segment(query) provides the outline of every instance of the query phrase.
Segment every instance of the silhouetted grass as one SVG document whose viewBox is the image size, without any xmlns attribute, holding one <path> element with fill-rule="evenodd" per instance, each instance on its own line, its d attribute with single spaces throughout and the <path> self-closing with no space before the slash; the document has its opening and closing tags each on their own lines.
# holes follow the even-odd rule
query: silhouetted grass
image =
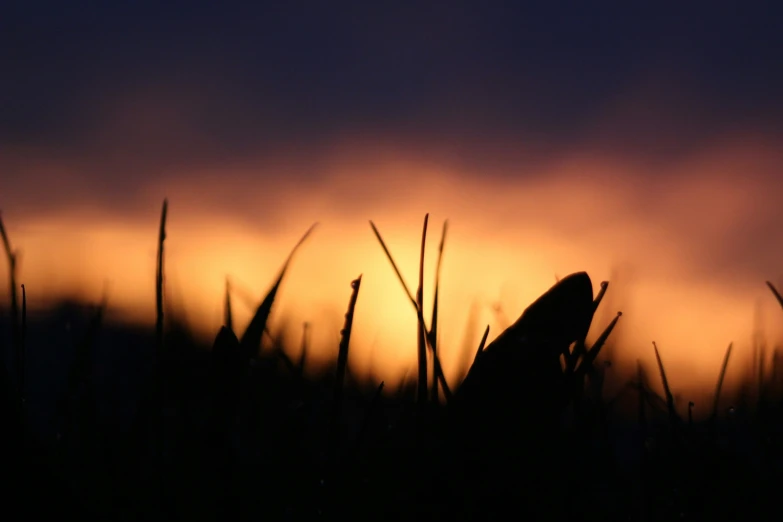
<svg viewBox="0 0 783 522">
<path fill-rule="evenodd" d="M 172 313 L 165 313 L 164 246 L 168 205 L 164 201 L 158 238 L 155 327 L 136 331 L 106 323 L 107 296 L 82 319 L 73 318 L 73 351 L 57 351 L 62 325 L 55 316 L 53 332 L 42 318 L 28 314 L 28 294 L 23 288 L 20 320 L 15 253 L 0 222 L 10 274 L 11 371 L 2 366 L 2 446 L 6 454 L 4 510 L 23 509 L 27 515 L 61 519 L 196 520 L 357 518 L 393 520 L 417 518 L 476 520 L 531 517 L 535 519 L 658 520 L 724 516 L 757 519 L 778 511 L 771 475 L 780 467 L 781 404 L 772 400 L 779 391 L 778 359 L 753 373 L 759 384 L 757 416 L 746 415 L 737 408 L 722 416 L 718 406 L 733 345 L 726 350 L 707 422 L 695 419 L 699 404 L 687 401 L 688 424 L 682 424 L 658 347 L 653 344 L 664 399 L 652 390 L 644 367 L 609 401 L 604 396 L 604 380 L 612 378 L 602 350 L 621 317 L 619 311 L 590 347 L 584 340 L 610 283 L 602 282 L 595 297 L 587 273 L 562 277 L 489 345 L 487 325 L 464 383 L 453 391 L 446 383 L 438 354 L 440 270 L 447 228 L 444 222 L 436 265 L 430 328 L 424 321 L 423 273 L 427 217 L 423 228 L 416 297 L 411 294 L 376 226 L 371 227 L 417 313 L 417 379 L 413 388 L 404 383 L 397 394 L 384 394 L 385 385 L 350 379 L 349 346 L 361 278 L 355 280 L 334 364 L 307 380 L 303 374 L 309 348 L 308 325 L 304 324 L 298 362 L 288 354 L 289 341 L 268 327 L 272 307 L 293 255 L 312 231 L 312 226 L 295 246 L 242 334 L 238 336 L 231 308 L 232 293 L 239 291 L 226 281 L 224 323 L 211 345 L 202 345 Z M 41 372 L 41 361 L 51 356 L 63 370 L 62 387 Z M 54 406 L 48 411 L 42 398 L 50 388 Z M 428 390 L 427 354 L 432 362 L 432 390 Z M 113 378 L 98 378 L 110 360 Z M 35 506 L 21 498 L 47 498 Z M 270 349 L 259 350 L 264 335 Z M 767 284 L 783 307 L 780 293 Z"/>
</svg>

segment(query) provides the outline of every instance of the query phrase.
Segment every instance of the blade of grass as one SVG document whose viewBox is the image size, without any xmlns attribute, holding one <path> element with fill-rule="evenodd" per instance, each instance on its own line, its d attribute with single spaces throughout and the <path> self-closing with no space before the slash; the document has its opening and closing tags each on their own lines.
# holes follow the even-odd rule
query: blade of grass
<svg viewBox="0 0 783 522">
<path fill-rule="evenodd" d="M 424 405 L 427 401 L 428 390 L 427 375 L 427 329 L 423 321 L 423 316 L 419 315 L 420 319 L 417 331 L 418 380 L 417 401 L 420 405 Z M 417 310 L 424 310 L 424 305 L 423 292 L 425 251 L 427 230 L 429 214 L 425 214 L 422 232 L 419 266 L 419 280 L 416 295 L 416 302 Z"/>
<path fill-rule="evenodd" d="M 293 248 L 285 262 L 274 284 L 259 306 L 244 333 L 240 339 L 240 346 L 247 359 L 251 359 L 257 356 L 261 343 L 261 339 L 277 293 L 282 281 L 295 253 L 308 237 L 317 225 L 317 222 L 308 229 L 299 241 Z"/>
<path fill-rule="evenodd" d="M 164 274 L 163 270 L 164 260 L 164 242 L 166 238 L 166 224 L 168 205 L 167 199 L 164 199 L 162 208 L 158 241 L 157 267 L 156 278 L 156 344 L 157 348 L 156 353 L 159 361 L 161 360 L 163 347 L 164 329 L 164 308 L 163 297 Z"/>
<path fill-rule="evenodd" d="M 482 354 L 489 334 L 490 328 L 489 324 L 485 329 L 484 333 L 477 349 L 474 359 L 474 364 L 476 363 Z"/>
<path fill-rule="evenodd" d="M 231 301 L 231 289 L 230 282 L 228 278 L 226 278 L 225 290 L 224 313 L 224 321 L 225 325 L 228 329 L 233 331 L 233 319 Z"/>
<path fill-rule="evenodd" d="M 722 363 L 716 387 L 711 416 L 711 421 L 717 420 L 720 396 L 727 368 L 733 347 L 733 343 L 730 343 L 725 353 Z"/>
<path fill-rule="evenodd" d="M 423 311 L 418 307 L 417 303 L 404 280 L 387 246 L 374 223 L 370 220 L 371 227 L 392 266 L 393 269 L 404 289 L 409 300 L 412 304 L 417 314 L 417 319 L 419 323 L 419 327 L 428 332 L 423 315 Z M 446 382 L 445 377 L 442 372 L 442 366 L 440 363 L 439 358 L 436 353 L 434 356 L 436 370 L 438 372 L 438 378 L 444 390 L 449 388 Z M 427 341 L 429 344 L 429 336 L 427 336 Z"/>
<path fill-rule="evenodd" d="M 768 286 L 776 298 L 780 306 L 783 308 L 783 297 L 776 288 L 770 281 L 766 281 L 767 286 Z"/>
<path fill-rule="evenodd" d="M 656 358 L 665 394 L 667 408 L 671 422 L 674 423 L 678 420 L 678 418 L 674 404 L 674 399 L 670 389 L 663 364 L 660 355 L 657 345 L 654 341 L 653 344 Z"/>
<path fill-rule="evenodd" d="M 588 372 L 614 328 L 622 315 L 622 312 L 618 312 L 614 319 L 610 323 L 595 342 L 591 348 L 584 353 L 581 364 L 577 367 L 576 372 L 578 373 L 577 378 L 583 376 Z"/>
<path fill-rule="evenodd" d="M 410 302 L 416 307 L 416 301 L 410 291 L 402 275 L 393 259 L 393 257 L 390 252 L 378 229 L 372 221 L 369 221 L 370 225 L 376 237 L 380 243 L 395 272 L 403 287 Z"/>
<path fill-rule="evenodd" d="M 337 453 L 337 447 L 339 442 L 340 424 L 343 402 L 343 388 L 346 372 L 351 334 L 356 304 L 361 283 L 362 275 L 359 275 L 358 278 L 351 282 L 352 291 L 349 302 L 348 309 L 346 314 L 344 327 L 341 333 L 341 339 L 339 347 L 335 381 L 334 385 L 332 411 L 330 433 L 330 453 L 333 463 Z"/>
<path fill-rule="evenodd" d="M 448 221 L 444 221 L 436 264 L 435 285 L 432 310 L 431 323 L 429 332 L 430 344 L 434 355 L 433 360 L 433 378 L 432 401 L 435 405 L 439 402 L 438 391 L 438 374 L 443 372 L 439 367 L 438 348 L 438 330 L 437 328 L 438 322 L 439 290 L 440 284 L 440 273 L 445 240 L 448 227 Z M 449 401 L 451 393 L 447 386 L 444 386 L 444 394 Z"/>
<path fill-rule="evenodd" d="M 600 289 L 594 300 L 594 308 L 597 310 L 604 297 L 609 285 L 609 281 L 602 281 L 600 284 Z"/>
<path fill-rule="evenodd" d="M 162 472 L 166 465 L 164 445 L 166 432 L 163 420 L 163 409 L 166 402 L 166 393 L 161 366 L 164 362 L 164 264 L 164 244 L 166 237 L 166 223 L 168 208 L 168 200 L 164 199 L 162 207 L 158 241 L 158 247 L 156 277 L 156 359 L 157 363 L 154 376 L 154 389 L 153 396 L 156 400 L 152 414 L 155 420 L 157 432 L 157 452 L 159 471 L 159 501 L 162 507 L 165 503 L 165 481 L 162 476 Z"/>
</svg>

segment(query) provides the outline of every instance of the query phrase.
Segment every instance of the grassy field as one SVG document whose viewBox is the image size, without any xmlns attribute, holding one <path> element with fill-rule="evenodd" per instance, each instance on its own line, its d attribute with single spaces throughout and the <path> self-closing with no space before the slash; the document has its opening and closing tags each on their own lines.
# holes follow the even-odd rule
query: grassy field
<svg viewBox="0 0 783 522">
<path fill-rule="evenodd" d="M 304 233 L 243 332 L 234 325 L 230 288 L 226 289 L 224 324 L 211 345 L 203 345 L 167 310 L 164 293 L 167 206 L 164 202 L 159 230 L 155 326 L 133 328 L 105 322 L 106 300 L 94 308 L 66 302 L 49 314 L 29 314 L 12 244 L 0 222 L 10 278 L 11 299 L 1 321 L 5 361 L 0 374 L 5 511 L 17 518 L 136 520 L 317 519 L 330 518 L 492 520 L 530 515 L 537 520 L 575 520 L 772 519 L 777 513 L 776 494 L 781 470 L 781 378 L 776 356 L 772 368 L 760 368 L 735 397 L 720 395 L 732 348 L 727 350 L 709 419 L 694 421 L 689 408 L 676 408 L 664 364 L 656 345 L 657 368 L 638 367 L 637 375 L 609 397 L 604 388 L 607 362 L 600 354 L 622 314 L 603 326 L 605 332 L 589 346 L 585 339 L 610 282 L 602 282 L 597 296 L 587 273 L 565 277 L 526 309 L 517 321 L 487 346 L 488 326 L 467 377 L 461 384 L 445 380 L 438 354 L 438 278 L 432 303 L 424 303 L 424 254 L 428 224 L 424 221 L 418 286 L 412 291 L 400 280 L 418 320 L 416 381 L 397 389 L 365 384 L 348 371 L 355 306 L 361 295 L 361 275 L 345 283 L 347 310 L 334 365 L 316 378 L 306 378 L 307 331 L 303 333 L 301 359 L 292 361 L 267 322 L 289 262 L 313 228 Z M 370 226 L 398 276 L 400 272 L 376 225 Z M 448 232 L 445 223 L 440 236 L 438 268 Z M 663 384 L 663 397 L 653 391 L 653 378 Z M 769 285 L 783 307 L 777 288 Z"/>
</svg>

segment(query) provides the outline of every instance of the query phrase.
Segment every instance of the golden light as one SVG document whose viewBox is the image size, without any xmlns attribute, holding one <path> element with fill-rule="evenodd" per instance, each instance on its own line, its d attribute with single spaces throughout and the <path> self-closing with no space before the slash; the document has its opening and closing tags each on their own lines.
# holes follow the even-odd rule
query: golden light
<svg viewBox="0 0 783 522">
<path fill-rule="evenodd" d="M 629 370 L 638 358 L 653 363 L 651 341 L 657 341 L 676 387 L 695 390 L 713 386 L 726 345 L 734 340 L 737 354 L 729 379 L 737 378 L 749 352 L 754 310 L 759 299 L 768 320 L 767 336 L 780 338 L 783 314 L 764 285 L 765 279 L 777 280 L 767 261 L 730 273 L 720 263 L 734 241 L 743 241 L 743 225 L 768 217 L 775 193 L 762 175 L 737 182 L 731 173 L 783 166 L 781 155 L 763 144 L 740 140 L 735 147 L 721 143 L 670 166 L 656 178 L 644 162 L 579 153 L 560 158 L 529 177 L 508 170 L 481 175 L 435 166 L 382 147 L 342 147 L 321 161 L 321 174 L 306 184 L 268 176 L 280 161 L 183 172 L 145 185 L 129 211 L 83 204 L 82 184 L 75 185 L 74 205 L 49 212 L 16 205 L 14 196 L 26 190 L 23 180 L 4 194 L 4 220 L 13 241 L 22 254 L 20 277 L 27 287 L 31 308 L 68 295 L 97 302 L 107 281 L 114 315 L 152 325 L 154 312 L 154 276 L 157 217 L 164 195 L 170 202 L 166 260 L 167 290 L 197 332 L 210 340 L 221 323 L 226 277 L 241 292 L 262 299 L 298 238 L 316 220 L 320 225 L 294 258 L 272 314 L 272 330 L 284 327 L 289 339 L 300 339 L 304 321 L 312 324 L 313 363 L 334 360 L 352 279 L 363 273 L 349 362 L 356 373 L 393 381 L 415 364 L 416 315 L 367 222 L 376 222 L 412 292 L 416 289 L 422 218 L 430 212 L 425 283 L 425 307 L 432 306 L 435 261 L 443 219 L 451 221 L 441 273 L 441 355 L 447 377 L 456 382 L 464 371 L 466 331 L 473 304 L 479 306 L 474 332 L 466 344 L 475 349 L 485 325 L 491 325 L 490 341 L 502 328 L 492 308 L 497 302 L 511 322 L 559 276 L 586 269 L 596 288 L 602 279 L 614 283 L 593 328 L 594 336 L 619 309 L 625 312 L 616 332 L 615 368 Z M 251 310 L 234 294 L 237 321 L 248 321 Z M 767 245 L 741 243 L 765 260 L 772 259 Z M 56 166 L 56 177 L 71 173 L 67 164 Z"/>
</svg>

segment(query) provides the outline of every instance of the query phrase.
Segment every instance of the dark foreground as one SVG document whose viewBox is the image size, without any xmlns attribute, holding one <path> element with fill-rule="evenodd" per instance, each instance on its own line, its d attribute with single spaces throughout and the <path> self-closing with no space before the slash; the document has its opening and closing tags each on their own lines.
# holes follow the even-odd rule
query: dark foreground
<svg viewBox="0 0 783 522">
<path fill-rule="evenodd" d="M 782 469 L 783 413 L 781 378 L 777 356 L 768 372 L 759 371 L 726 412 L 718 400 L 731 349 L 727 351 L 709 420 L 697 422 L 675 405 L 660 356 L 654 373 L 639 367 L 635 378 L 619 387 L 620 393 L 607 398 L 606 343 L 620 317 L 619 313 L 590 346 L 585 340 L 609 283 L 594 296 L 591 279 L 583 271 L 564 278 L 525 310 L 516 322 L 485 347 L 486 331 L 467 376 L 459 386 L 444 379 L 437 353 L 438 275 L 429 326 L 425 323 L 422 290 L 427 218 L 424 223 L 417 296 L 403 284 L 418 317 L 418 371 L 416 382 L 396 390 L 361 383 L 348 372 L 350 337 L 362 276 L 354 280 L 335 364 L 318 379 L 305 379 L 307 336 L 303 339 L 301 360 L 291 361 L 266 327 L 269 313 L 291 257 L 241 335 L 233 328 L 230 293 L 227 287 L 225 322 L 211 346 L 200 346 L 180 323 L 164 313 L 163 259 L 167 206 L 164 202 L 159 233 L 155 332 L 105 323 L 106 302 L 93 309 L 65 303 L 49 315 L 27 315 L 25 294 L 11 293 L 11 307 L 0 316 L 4 363 L 0 367 L 0 443 L 4 486 L 0 490 L 0 510 L 7 519 L 106 520 L 347 520 L 498 520 L 526 518 L 534 520 L 780 520 L 778 496 Z M 0 222 L 12 289 L 17 289 L 16 254 Z M 397 273 L 395 262 L 373 223 L 371 227 Z M 664 398 L 651 391 L 651 378 L 661 379 Z M 783 297 L 769 285 L 782 307 Z M 438 266 L 446 233 L 444 224 Z"/>
<path fill-rule="evenodd" d="M 12 373 L 4 372 L 2 394 L 3 514 L 13 519 L 198 520 L 264 519 L 409 519 L 493 520 L 531 515 L 536 520 L 570 520 L 779 519 L 777 499 L 781 475 L 781 409 L 770 393 L 709 421 L 694 423 L 667 408 L 667 399 L 651 392 L 644 372 L 613 402 L 601 393 L 602 365 L 590 358 L 591 349 L 578 344 L 590 321 L 580 321 L 578 289 L 564 300 L 570 311 L 544 301 L 544 315 L 535 317 L 536 304 L 510 329 L 478 355 L 470 374 L 445 405 L 418 401 L 415 385 L 395 392 L 350 382 L 339 364 L 317 381 L 303 379 L 300 361 L 289 361 L 274 347 L 252 358 L 229 328 L 222 329 L 213 347 L 198 346 L 183 329 L 169 327 L 160 352 L 154 334 L 99 323 L 98 311 L 65 305 L 51 315 L 29 318 L 26 328 L 25 403 L 21 402 Z M 568 353 L 555 365 L 564 342 Z"/>
</svg>

